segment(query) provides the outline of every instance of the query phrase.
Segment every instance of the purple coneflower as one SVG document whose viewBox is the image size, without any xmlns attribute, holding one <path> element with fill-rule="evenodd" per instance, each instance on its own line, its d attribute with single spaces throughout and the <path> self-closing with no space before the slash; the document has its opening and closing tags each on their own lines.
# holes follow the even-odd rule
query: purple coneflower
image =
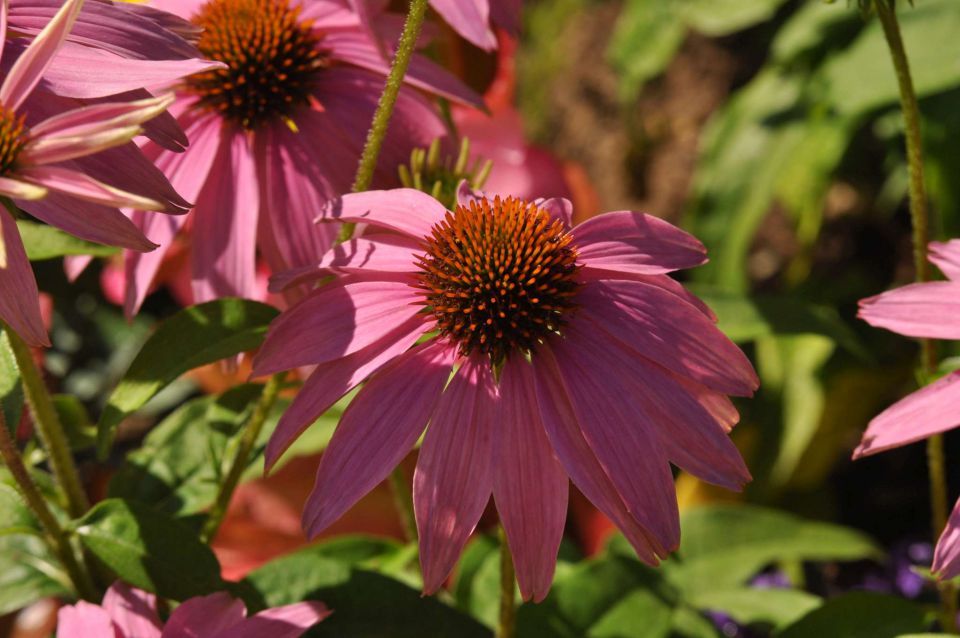
<svg viewBox="0 0 960 638">
<path fill-rule="evenodd" d="M 368 379 L 346 411 L 321 461 L 315 487 L 302 516 L 306 531 L 314 537 L 387 476 L 426 431 L 414 477 L 414 498 L 425 592 L 440 588 L 493 494 L 516 564 L 517 578 L 523 597 L 541 600 L 549 589 L 566 517 L 568 478 L 622 530 L 643 561 L 653 564 L 678 546 L 680 529 L 670 462 L 712 483 L 738 490 L 751 476 L 727 433 L 739 417 L 726 395 L 751 395 L 758 381 L 746 356 L 717 329 L 712 312 L 666 273 L 703 264 L 706 250 L 694 237 L 660 219 L 632 211 L 609 212 L 571 228 L 571 206 L 567 200 L 492 199 L 461 189 L 460 202 L 452 212 L 418 190 L 399 189 L 347 195 L 327 209 L 325 218 L 367 224 L 371 232 L 335 248 L 319 264 L 276 279 L 278 287 L 334 274 L 337 279 L 316 289 L 275 321 L 254 363 L 257 376 L 309 364 L 317 366 L 279 424 L 266 450 L 268 468 L 308 425 L 351 388 Z"/>
</svg>

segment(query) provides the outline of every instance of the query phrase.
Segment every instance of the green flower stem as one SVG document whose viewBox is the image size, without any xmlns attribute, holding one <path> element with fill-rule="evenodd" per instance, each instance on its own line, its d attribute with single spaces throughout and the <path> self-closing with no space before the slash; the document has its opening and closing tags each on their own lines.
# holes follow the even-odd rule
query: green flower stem
<svg viewBox="0 0 960 638">
<path fill-rule="evenodd" d="M 500 602 L 499 617 L 496 638 L 515 638 L 516 611 L 515 598 L 515 570 L 505 530 L 501 523 L 499 529 L 500 551 L 500 566 L 501 570 L 500 579 Z"/>
<path fill-rule="evenodd" d="M 92 602 L 99 602 L 96 588 L 89 574 L 79 563 L 66 535 L 30 476 L 22 460 L 10 433 L 2 411 L 0 411 L 0 456 L 11 474 L 22 497 L 45 531 L 46 540 L 61 562 L 80 597 Z"/>
<path fill-rule="evenodd" d="M 895 0 L 873 0 L 891 55 L 899 88 L 901 109 L 904 118 L 909 180 L 909 200 L 913 234 L 914 265 L 918 282 L 929 281 L 931 273 L 928 261 L 929 219 L 925 189 L 919 107 L 910 72 L 909 65 L 896 14 Z M 944 448 L 942 435 L 934 435 L 928 440 L 927 447 L 933 530 L 936 542 L 946 525 L 949 507 L 947 491 Z M 939 587 L 941 596 L 941 623 L 945 631 L 955 633 L 957 629 L 957 592 L 952 583 L 942 582 Z M 928 339 L 920 339 L 921 367 L 924 378 L 930 378 L 937 371 L 937 357 L 935 343 Z"/>
<path fill-rule="evenodd" d="M 52 471 L 66 499 L 67 510 L 72 517 L 80 517 L 90 508 L 89 501 L 83 489 L 66 435 L 49 393 L 29 347 L 15 331 L 5 325 L 5 330 L 8 336 L 21 377 L 26 397 L 37 433 L 48 454 Z"/>
<path fill-rule="evenodd" d="M 268 380 L 254 409 L 245 426 L 239 446 L 226 476 L 220 485 L 216 498 L 201 532 L 201 539 L 208 543 L 212 541 L 222 523 L 235 490 L 243 473 L 248 465 L 261 431 L 278 397 L 284 373 L 277 373 Z"/>
<path fill-rule="evenodd" d="M 388 125 L 423 23 L 428 0 L 411 0 L 409 10 L 386 83 L 384 90 L 380 98 L 370 127 L 352 188 L 353 193 L 368 190 L 372 182 L 379 154 L 388 129 Z M 347 241 L 353 234 L 354 224 L 348 223 L 342 226 L 338 242 Z"/>
<path fill-rule="evenodd" d="M 391 473 L 389 479 L 395 507 L 403 528 L 407 542 L 416 542 L 418 537 L 411 490 L 408 486 L 406 479 L 399 465 Z"/>
</svg>

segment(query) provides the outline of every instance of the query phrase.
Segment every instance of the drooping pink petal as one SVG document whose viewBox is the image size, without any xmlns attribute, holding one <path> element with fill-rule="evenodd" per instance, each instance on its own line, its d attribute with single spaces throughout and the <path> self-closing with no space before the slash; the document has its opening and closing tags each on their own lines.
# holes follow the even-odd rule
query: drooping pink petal
<svg viewBox="0 0 960 638">
<path fill-rule="evenodd" d="M 69 255 L 64 257 L 64 271 L 69 282 L 74 283 L 77 279 L 93 261 L 93 256 L 89 255 Z"/>
<path fill-rule="evenodd" d="M 332 274 L 349 275 L 368 275 L 374 278 L 389 278 L 391 274 L 413 274 L 417 269 L 414 255 L 422 251 L 421 243 L 406 236 L 374 233 L 336 245 L 321 258 L 318 263 L 300 268 L 279 273 L 271 278 L 270 291 L 279 292 L 289 287 L 315 281 L 323 276 Z"/>
<path fill-rule="evenodd" d="M 414 475 L 413 488 L 414 509 L 419 535 L 420 559 L 425 594 L 432 594 L 440 588 L 454 566 L 491 496 L 494 464 L 493 458 L 497 407 L 497 390 L 489 360 L 475 355 L 463 363 L 440 398 L 423 441 Z"/>
<path fill-rule="evenodd" d="M 61 607 L 58 612 L 57 621 L 57 638 L 87 638 L 95 636 L 101 636 L 112 638 L 116 635 L 116 630 L 108 613 L 100 606 L 81 600 L 75 604 Z M 132 638 L 122 634 L 116 638 Z"/>
<path fill-rule="evenodd" d="M 415 290 L 406 282 L 338 280 L 313 291 L 300 302 L 285 312 L 272 323 L 264 343 L 254 360 L 254 376 L 260 376 L 305 365 L 324 363 L 353 353 L 379 340 L 399 324 L 416 315 L 423 307 L 414 303 L 418 298 Z"/>
<path fill-rule="evenodd" d="M 44 28 L 17 59 L 0 86 L 0 102 L 7 110 L 16 111 L 44 75 L 55 55 L 69 33 L 83 5 L 83 0 L 67 0 Z"/>
<path fill-rule="evenodd" d="M 184 126 L 192 144 L 182 153 L 165 152 L 157 146 L 148 147 L 149 156 L 154 156 L 158 167 L 165 172 L 174 188 L 190 201 L 195 201 L 206 179 L 220 143 L 219 126 L 214 118 L 205 117 L 191 120 Z M 162 246 L 158 250 L 148 253 L 131 252 L 125 254 L 125 270 L 127 282 L 125 312 L 129 318 L 137 313 L 147 294 L 172 240 L 186 221 L 186 216 L 174 216 L 139 212 L 133 218 L 146 236 Z"/>
<path fill-rule="evenodd" d="M 565 337 L 570 346 L 583 353 L 582 362 L 597 369 L 605 367 L 616 371 L 617 379 L 622 380 L 631 404 L 634 400 L 643 412 L 637 414 L 637 419 L 644 419 L 656 435 L 668 460 L 704 481 L 739 492 L 751 477 L 740 453 L 716 418 L 682 385 L 676 382 L 668 371 L 624 350 L 611 331 L 593 325 L 586 330 L 574 320 L 565 330 Z"/>
<path fill-rule="evenodd" d="M 929 246 L 930 256 L 930 261 L 936 265 L 949 279 L 956 281 L 960 281 L 960 239 L 956 239 L 946 242 L 931 242 Z"/>
<path fill-rule="evenodd" d="M 557 362 L 578 422 L 585 438 L 622 498 L 632 516 L 650 532 L 660 556 L 673 551 L 680 544 L 679 514 L 671 470 L 658 438 L 651 425 L 652 419 L 645 406 L 632 395 L 633 389 L 620 379 L 618 369 L 592 356 L 584 345 L 571 339 L 556 339 L 549 345 Z"/>
<path fill-rule="evenodd" d="M 539 602 L 545 598 L 552 582 L 559 546 L 562 539 L 567 510 L 568 478 L 556 457 L 544 430 L 535 401 L 535 384 L 530 364 L 522 356 L 508 361 L 504 366 L 500 382 L 500 411 L 496 421 L 499 431 L 493 487 L 493 493 L 499 515 L 506 532 L 515 564 L 517 582 L 524 599 Z"/>
<path fill-rule="evenodd" d="M 194 16 L 204 4 L 205 0 L 152 0 L 150 5 L 157 9 L 171 13 L 183 19 L 188 20 Z"/>
<path fill-rule="evenodd" d="M 321 459 L 314 488 L 303 511 L 303 525 L 309 536 L 313 537 L 336 520 L 359 499 L 384 479 L 413 447 L 434 411 L 449 376 L 454 350 L 445 342 L 430 341 L 394 359 L 370 379 L 350 404 Z"/>
<path fill-rule="evenodd" d="M 496 25 L 502 28 L 515 37 L 520 33 L 522 22 L 521 18 L 522 10 L 522 0 L 494 0 L 491 4 L 491 18 Z"/>
<path fill-rule="evenodd" d="M 578 295 L 579 315 L 602 326 L 617 328 L 616 336 L 627 347 L 675 373 L 689 378 L 716 391 L 738 396 L 750 396 L 758 386 L 759 381 L 748 358 L 698 309 L 689 304 L 680 302 L 677 296 L 660 287 L 633 280 L 607 280 L 591 282 Z"/>
<path fill-rule="evenodd" d="M 733 403 L 726 395 L 710 389 L 686 377 L 664 370 L 667 375 L 674 381 L 679 384 L 707 410 L 722 429 L 727 433 L 731 432 L 740 419 L 739 412 Z"/>
<path fill-rule="evenodd" d="M 946 431 L 960 425 L 960 371 L 956 371 L 923 388 L 902 399 L 871 420 L 860 444 L 854 452 L 853 457 L 858 458 L 915 442 Z"/>
<path fill-rule="evenodd" d="M 404 188 L 380 191 L 370 191 L 349 194 L 330 202 L 317 221 L 327 221 L 332 220 L 355 223 L 364 223 L 407 235 L 418 240 L 428 236 L 433 226 L 443 220 L 447 211 L 437 200 L 422 192 L 413 189 Z"/>
<path fill-rule="evenodd" d="M 562 197 L 552 197 L 550 198 L 543 198 L 533 201 L 538 207 L 548 212 L 552 218 L 560 220 L 564 225 L 568 229 L 573 227 L 573 205 L 570 200 Z"/>
<path fill-rule="evenodd" d="M 7 34 L 9 11 L 9 0 L 0 0 L 0 33 Z M 0 61 L 2 61 L 3 46 L 0 46 Z"/>
<path fill-rule="evenodd" d="M 331 611 L 322 603 L 314 601 L 307 601 L 265 610 L 243 620 L 239 624 L 219 632 L 213 638 L 297 638 L 314 625 L 330 615 Z"/>
<path fill-rule="evenodd" d="M 17 169 L 16 176 L 54 191 L 106 207 L 128 207 L 146 210 L 164 210 L 164 204 L 155 200 L 122 190 L 97 180 L 83 172 L 59 166 L 30 166 Z"/>
<path fill-rule="evenodd" d="M 546 433 L 554 450 L 568 475 L 581 492 L 622 531 L 637 553 L 639 558 L 650 565 L 658 564 L 658 551 L 654 549 L 649 532 L 639 525 L 628 511 L 621 497 L 585 439 L 579 425 L 568 395 L 567 388 L 556 362 L 548 347 L 543 347 L 534 354 L 533 361 L 537 400 Z"/>
<path fill-rule="evenodd" d="M 132 222 L 117 209 L 79 200 L 51 191 L 43 199 L 32 201 L 18 201 L 18 206 L 30 214 L 47 223 L 85 240 L 108 245 L 114 245 L 141 251 L 149 251 L 155 247 Z"/>
<path fill-rule="evenodd" d="M 571 231 L 578 251 L 578 261 L 593 269 L 617 272 L 630 272 L 648 275 L 664 274 L 671 271 L 695 267 L 706 262 L 706 251 L 703 245 L 691 235 L 659 218 L 634 211 L 616 211 L 593 217 L 578 225 Z"/>
<path fill-rule="evenodd" d="M 6 196 L 14 199 L 31 201 L 41 199 L 47 195 L 48 190 L 44 187 L 7 177 L 0 177 L 0 195 Z"/>
<path fill-rule="evenodd" d="M 32 346 L 50 346 L 39 305 L 39 291 L 18 230 L 15 221 L 5 209 L 0 208 L 0 287 L 4 291 L 0 296 L 0 318 L 5 322 Z"/>
<path fill-rule="evenodd" d="M 227 296 L 254 298 L 257 292 L 255 259 L 259 205 L 259 195 L 255 164 L 246 134 L 242 130 L 223 135 L 219 150 L 210 170 L 206 184 L 199 194 L 193 214 L 192 284 L 197 303 Z"/>
<path fill-rule="evenodd" d="M 580 281 L 587 283 L 593 281 L 604 281 L 612 279 L 623 279 L 637 281 L 660 288 L 674 295 L 681 301 L 693 306 L 712 322 L 716 323 L 718 318 L 709 306 L 698 297 L 689 291 L 681 284 L 667 275 L 646 275 L 622 272 L 615 273 L 589 268 L 583 268 L 578 274 Z"/>
<path fill-rule="evenodd" d="M 489 27 L 490 7 L 490 0 L 431 0 L 431 5 L 453 29 L 467 40 L 483 50 L 490 51 L 494 50 L 497 45 L 496 37 Z"/>
<path fill-rule="evenodd" d="M 858 316 L 872 326 L 886 329 L 906 336 L 937 339 L 960 339 L 960 281 L 918 283 L 891 290 L 876 296 L 861 300 Z"/>
<path fill-rule="evenodd" d="M 159 638 L 161 634 L 161 623 L 156 608 L 156 596 L 147 592 L 132 587 L 121 581 L 116 581 L 107 591 L 102 602 L 102 607 L 109 615 L 123 636 L 131 638 Z"/>
<path fill-rule="evenodd" d="M 233 627 L 243 621 L 246 615 L 246 609 L 244 603 L 225 592 L 217 592 L 206 596 L 192 598 L 185 601 L 172 612 L 162 632 L 162 638 L 208 638 Z"/>
<path fill-rule="evenodd" d="M 286 449 L 318 418 L 343 396 L 389 361 L 407 350 L 416 343 L 417 339 L 430 329 L 433 324 L 425 323 L 418 317 L 412 317 L 376 342 L 346 357 L 319 365 L 311 374 L 281 418 L 267 445 L 265 453 L 265 468 L 268 472 Z"/>
<path fill-rule="evenodd" d="M 952 512 L 945 528 L 940 537 L 935 549 L 932 569 L 940 579 L 952 579 L 960 574 L 960 501 L 959 499 Z"/>
</svg>

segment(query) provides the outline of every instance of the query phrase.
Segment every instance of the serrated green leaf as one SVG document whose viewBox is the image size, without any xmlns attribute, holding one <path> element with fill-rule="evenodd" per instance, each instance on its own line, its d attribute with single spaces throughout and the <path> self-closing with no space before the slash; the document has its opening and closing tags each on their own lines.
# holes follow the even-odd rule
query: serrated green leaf
<svg viewBox="0 0 960 638">
<path fill-rule="evenodd" d="M 16 224 L 29 260 L 36 261 L 51 259 L 75 255 L 89 255 L 97 257 L 106 257 L 119 253 L 119 248 L 95 243 L 84 240 L 52 226 L 26 220 L 18 220 Z"/>
<path fill-rule="evenodd" d="M 210 593 L 222 587 L 219 564 L 211 549 L 200 541 L 196 534 L 187 526 L 147 505 L 132 501 L 112 498 L 100 502 L 75 523 L 75 531 L 82 545 L 125 582 L 163 597 L 181 600 Z"/>
<path fill-rule="evenodd" d="M 0 482 L 0 536 L 15 534 L 38 534 L 40 530 L 37 522 L 33 514 L 28 508 L 19 492 L 14 487 Z"/>
<path fill-rule="evenodd" d="M 98 425 L 98 451 L 102 457 L 108 449 L 117 426 L 123 418 L 137 410 L 164 387 L 186 371 L 257 347 L 261 342 L 271 320 L 278 314 L 275 308 L 255 301 L 226 298 L 186 308 L 164 321 L 147 341 L 108 400 Z"/>
<path fill-rule="evenodd" d="M 922 632 L 926 627 L 925 613 L 921 607 L 899 597 L 863 592 L 856 592 L 843 595 L 829 600 L 821 607 L 809 613 L 798 621 L 777 634 L 777 638 L 823 638 L 827 636 L 841 636 L 845 638 L 895 638 L 903 634 Z"/>
</svg>

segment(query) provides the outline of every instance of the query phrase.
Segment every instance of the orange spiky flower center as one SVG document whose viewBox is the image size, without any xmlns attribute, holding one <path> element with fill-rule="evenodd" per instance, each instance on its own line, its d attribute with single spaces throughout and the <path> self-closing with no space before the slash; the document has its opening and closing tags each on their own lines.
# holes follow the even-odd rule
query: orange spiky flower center
<svg viewBox="0 0 960 638">
<path fill-rule="evenodd" d="M 185 87 L 199 96 L 198 106 L 216 111 L 246 129 L 252 129 L 277 118 L 289 120 L 295 109 L 309 103 L 316 71 L 329 64 L 328 54 L 319 47 L 321 36 L 313 32 L 311 21 L 300 21 L 300 6 L 290 6 L 289 0 L 209 0 L 191 21 L 204 29 L 196 46 L 207 58 L 226 63 L 228 68 L 197 74 L 187 79 Z"/>
<path fill-rule="evenodd" d="M 489 356 L 495 367 L 514 352 L 527 353 L 550 334 L 559 332 L 575 306 L 573 299 L 580 286 L 577 280 L 577 253 L 563 224 L 535 205 L 511 197 L 501 200 L 498 196 L 492 202 L 485 198 L 458 206 L 433 228 L 426 240 L 426 253 L 419 257 L 418 287 L 423 291 L 425 302 L 436 319 L 441 334 L 458 343 L 461 355 L 480 352 Z"/>
<path fill-rule="evenodd" d="M 23 115 L 18 117 L 12 110 L 7 109 L 0 105 L 0 175 L 6 175 L 12 172 L 16 167 L 17 160 L 26 143 L 26 132 Z"/>
</svg>

